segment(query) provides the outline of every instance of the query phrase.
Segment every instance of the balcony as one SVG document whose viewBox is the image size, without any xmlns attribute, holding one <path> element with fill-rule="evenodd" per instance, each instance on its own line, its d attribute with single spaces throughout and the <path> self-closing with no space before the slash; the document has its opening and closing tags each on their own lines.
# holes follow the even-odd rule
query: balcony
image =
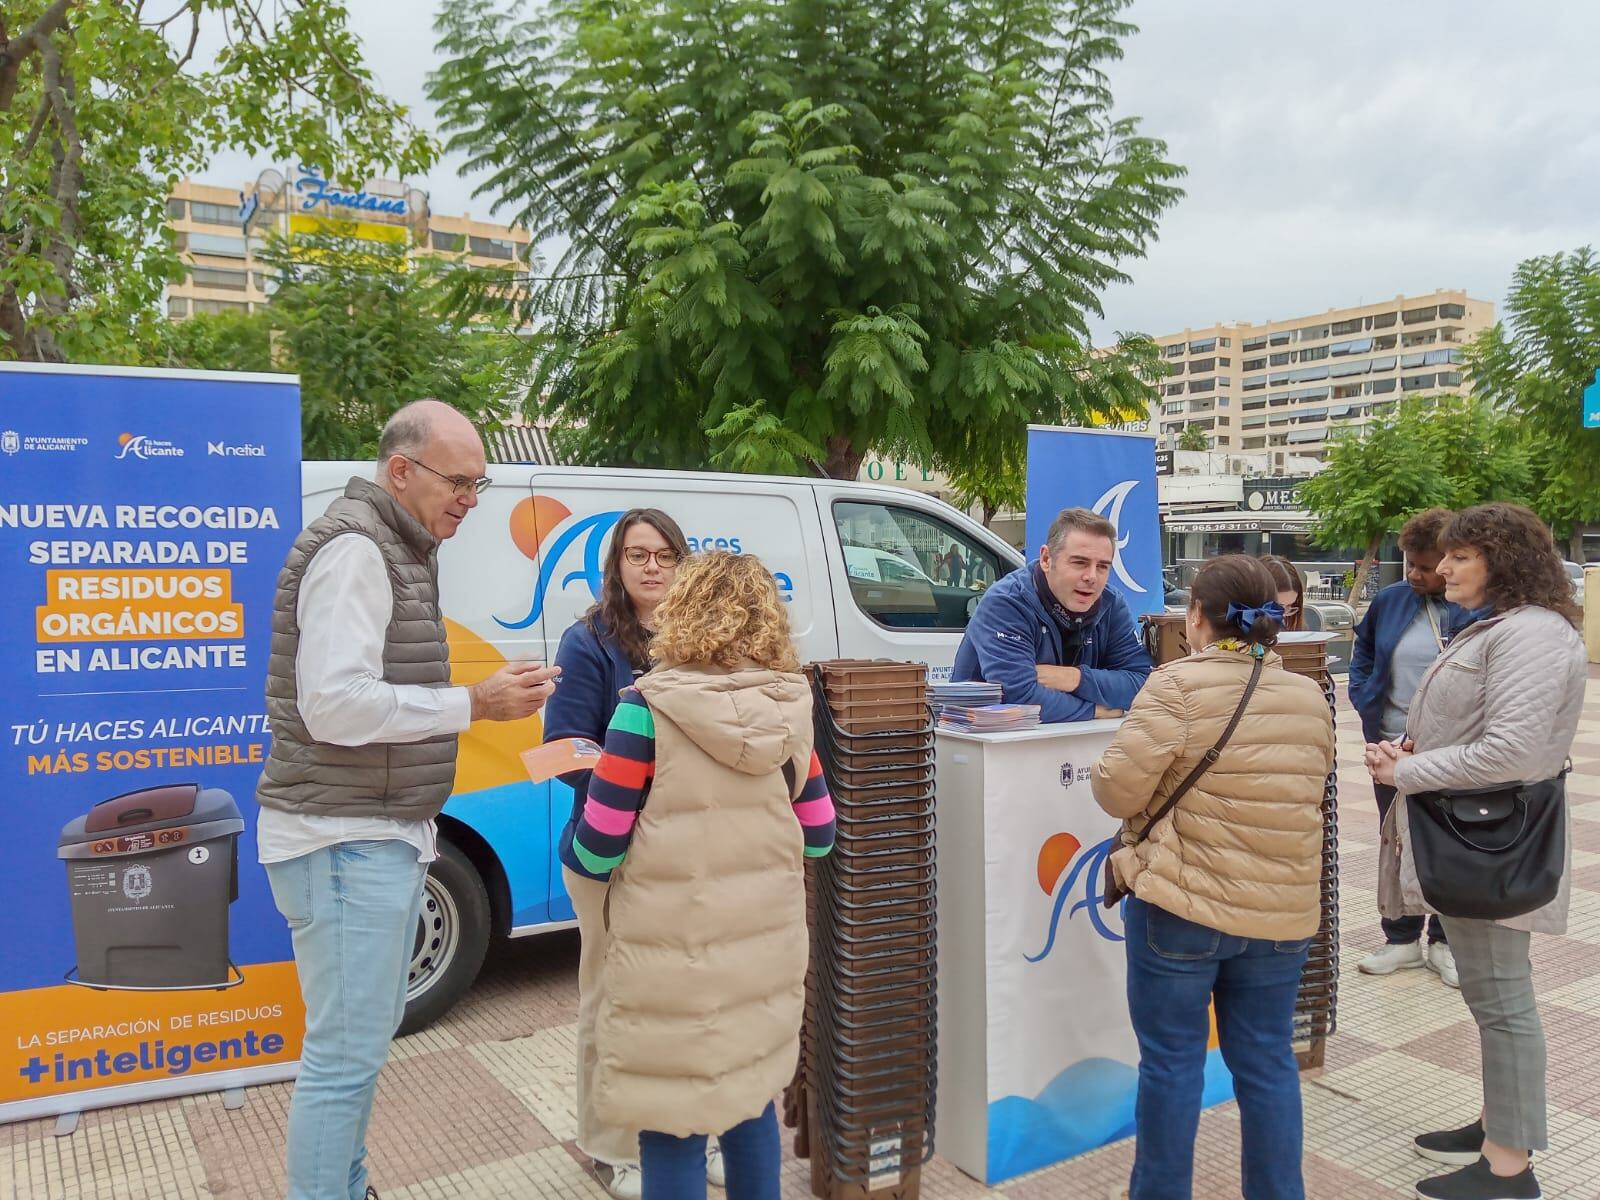
<svg viewBox="0 0 1600 1200">
<path fill-rule="evenodd" d="M 1419 324 L 1433 321 L 1437 319 L 1440 313 L 1437 305 L 1404 310 L 1401 313 L 1401 324 L 1406 325 Z"/>
</svg>

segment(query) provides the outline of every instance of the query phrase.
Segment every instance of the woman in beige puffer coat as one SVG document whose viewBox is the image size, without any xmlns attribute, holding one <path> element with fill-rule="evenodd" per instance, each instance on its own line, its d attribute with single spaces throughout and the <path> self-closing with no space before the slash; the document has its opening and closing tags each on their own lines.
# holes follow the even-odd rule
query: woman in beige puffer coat
<svg viewBox="0 0 1600 1200">
<path fill-rule="evenodd" d="M 808 948 L 803 860 L 829 853 L 835 818 L 813 742 L 811 693 L 798 667 L 782 602 L 771 573 L 755 558 L 714 551 L 687 562 L 660 607 L 651 653 L 659 665 L 622 694 L 573 837 L 573 850 L 591 876 L 609 881 L 604 910 L 609 939 L 598 983 L 594 1106 L 601 1120 L 639 1133 L 644 1196 L 651 1200 L 704 1200 L 707 1135 L 719 1135 L 730 1200 L 778 1200 L 780 1139 L 772 1099 L 792 1078 L 799 1052 Z"/>
<path fill-rule="evenodd" d="M 1274 580 L 1258 559 L 1232 554 L 1208 562 L 1194 578 L 1187 628 L 1192 654 L 1155 670 L 1092 776 L 1094 796 L 1104 810 L 1127 821 L 1121 847 L 1111 857 L 1116 876 L 1132 892 L 1125 905 L 1128 1001 L 1140 1052 L 1135 1161 L 1129 1191 L 1131 1200 L 1186 1200 L 1192 1193 L 1193 1153 L 1203 1091 L 1210 1006 L 1214 995 L 1220 1051 L 1233 1077 L 1242 1126 L 1243 1192 L 1246 1200 L 1303 1200 L 1301 1103 L 1291 1032 L 1299 978 L 1318 921 L 1322 833 L 1321 802 L 1334 748 L 1331 712 L 1316 683 L 1286 671 L 1271 648 L 1282 625 Z M 1227 746 L 1172 810 L 1140 840 L 1153 815 L 1215 747 L 1236 711 L 1259 664 L 1260 677 Z"/>
</svg>

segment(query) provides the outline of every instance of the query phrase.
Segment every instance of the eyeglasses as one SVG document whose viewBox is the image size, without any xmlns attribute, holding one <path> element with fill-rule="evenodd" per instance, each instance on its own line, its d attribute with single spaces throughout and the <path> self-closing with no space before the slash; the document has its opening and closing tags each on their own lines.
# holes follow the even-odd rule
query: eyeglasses
<svg viewBox="0 0 1600 1200">
<path fill-rule="evenodd" d="M 413 457 L 404 455 L 408 461 L 450 484 L 456 496 L 463 497 L 470 493 L 481 494 L 493 481 L 488 477 L 469 478 L 462 476 L 447 476 Z"/>
<path fill-rule="evenodd" d="M 638 547 L 628 547 L 623 552 L 624 559 L 632 566 L 641 567 L 653 559 L 659 568 L 666 570 L 676 569 L 681 560 L 681 556 L 675 549 L 667 548 L 653 551 Z"/>
</svg>

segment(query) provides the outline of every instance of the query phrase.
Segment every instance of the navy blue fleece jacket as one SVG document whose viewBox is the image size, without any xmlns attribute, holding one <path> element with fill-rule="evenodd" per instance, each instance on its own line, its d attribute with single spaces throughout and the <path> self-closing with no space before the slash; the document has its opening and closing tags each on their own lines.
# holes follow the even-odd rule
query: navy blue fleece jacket
<svg viewBox="0 0 1600 1200">
<path fill-rule="evenodd" d="M 1042 722 L 1053 723 L 1093 720 L 1096 706 L 1127 710 L 1153 668 L 1125 601 L 1113 591 L 1105 591 L 1096 621 L 1084 631 L 1080 661 L 1065 663 L 1061 629 L 1040 600 L 1033 578 L 1034 562 L 998 580 L 982 597 L 957 652 L 951 676 L 955 681 L 978 680 L 1002 684 L 1004 701 L 1040 705 Z M 1072 665 L 1081 668 L 1083 679 L 1076 693 L 1066 693 L 1038 683 L 1038 665 Z"/>
</svg>

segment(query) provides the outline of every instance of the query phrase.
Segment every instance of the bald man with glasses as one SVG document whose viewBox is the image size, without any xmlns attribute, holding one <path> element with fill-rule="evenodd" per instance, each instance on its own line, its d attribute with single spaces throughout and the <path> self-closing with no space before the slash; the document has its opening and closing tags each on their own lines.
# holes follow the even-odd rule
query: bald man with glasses
<svg viewBox="0 0 1600 1200">
<path fill-rule="evenodd" d="M 488 483 L 482 439 L 467 417 L 431 399 L 407 405 L 391 418 L 381 436 L 376 479 L 351 478 L 342 496 L 298 535 L 278 580 L 266 694 L 273 746 L 258 786 L 258 845 L 277 906 L 289 925 L 306 1015 L 304 1046 L 288 1122 L 288 1200 L 374 1200 L 378 1192 L 367 1183 L 365 1136 L 380 1071 L 404 1012 L 410 960 L 428 866 L 437 856 L 435 818 L 452 791 L 458 737 L 473 720 L 517 721 L 538 711 L 552 693 L 558 669 L 517 661 L 472 687 L 451 687 L 449 655 L 438 591 L 437 548 L 456 533 Z"/>
</svg>

